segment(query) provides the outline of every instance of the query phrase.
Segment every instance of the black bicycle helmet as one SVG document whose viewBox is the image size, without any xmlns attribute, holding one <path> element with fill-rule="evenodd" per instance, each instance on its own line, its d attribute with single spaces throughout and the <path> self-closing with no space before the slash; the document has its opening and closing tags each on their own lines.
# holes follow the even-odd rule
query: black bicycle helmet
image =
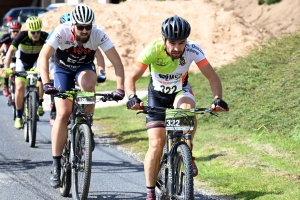
<svg viewBox="0 0 300 200">
<path fill-rule="evenodd" d="M 190 24 L 184 19 L 176 15 L 167 19 L 162 23 L 161 30 L 162 34 L 166 39 L 175 40 L 181 40 L 186 39 L 189 37 L 191 28 L 190 29 Z"/>
</svg>

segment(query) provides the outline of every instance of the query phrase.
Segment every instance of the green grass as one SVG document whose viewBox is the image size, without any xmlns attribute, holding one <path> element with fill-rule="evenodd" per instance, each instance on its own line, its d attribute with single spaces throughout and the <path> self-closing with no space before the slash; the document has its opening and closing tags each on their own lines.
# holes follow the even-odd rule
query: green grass
<svg viewBox="0 0 300 200">
<path fill-rule="evenodd" d="M 246 200 L 255 199 L 263 200 L 284 199 L 299 199 L 300 193 L 299 187 L 300 183 L 300 128 L 297 122 L 300 120 L 298 113 L 300 112 L 299 101 L 300 59 L 300 31 L 292 35 L 285 35 L 280 39 L 274 38 L 264 45 L 256 47 L 248 56 L 237 58 L 236 62 L 230 64 L 216 70 L 222 80 L 224 93 L 224 98 L 229 105 L 230 109 L 229 113 L 221 113 L 219 118 L 209 115 L 199 116 L 197 133 L 194 139 L 194 145 L 193 154 L 196 158 L 197 164 L 200 172 L 196 179 L 195 187 L 200 187 L 212 190 L 227 197 Z M 137 153 L 138 158 L 142 160 L 147 149 L 148 141 L 145 126 L 145 116 L 141 115 L 137 116 L 135 111 L 128 111 L 125 106 L 97 109 L 95 116 L 95 124 L 101 128 L 97 133 L 114 139 L 117 144 Z M 208 82 L 201 74 L 191 74 L 190 81 L 196 94 L 197 106 L 209 106 L 213 100 Z M 147 88 L 148 78 L 144 78 L 139 84 L 137 88 Z"/>
</svg>

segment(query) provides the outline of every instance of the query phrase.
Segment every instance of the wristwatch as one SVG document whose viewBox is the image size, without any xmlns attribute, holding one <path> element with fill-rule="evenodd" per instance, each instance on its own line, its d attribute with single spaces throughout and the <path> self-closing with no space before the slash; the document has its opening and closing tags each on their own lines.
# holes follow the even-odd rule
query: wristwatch
<svg viewBox="0 0 300 200">
<path fill-rule="evenodd" d="M 129 100 L 135 97 L 137 97 L 137 95 L 135 94 L 130 94 L 128 98 Z"/>
</svg>

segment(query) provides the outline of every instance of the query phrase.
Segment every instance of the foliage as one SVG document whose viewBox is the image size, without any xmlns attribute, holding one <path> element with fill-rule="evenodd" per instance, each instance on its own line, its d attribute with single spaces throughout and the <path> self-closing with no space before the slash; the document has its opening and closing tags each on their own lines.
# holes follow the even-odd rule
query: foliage
<svg viewBox="0 0 300 200">
<path fill-rule="evenodd" d="M 261 5 L 265 3 L 268 5 L 277 3 L 281 1 L 282 0 L 258 0 L 258 4 Z"/>
</svg>

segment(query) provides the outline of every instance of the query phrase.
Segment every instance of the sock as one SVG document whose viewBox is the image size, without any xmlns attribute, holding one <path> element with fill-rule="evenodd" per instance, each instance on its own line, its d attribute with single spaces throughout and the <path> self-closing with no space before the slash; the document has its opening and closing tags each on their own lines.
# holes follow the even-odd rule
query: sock
<svg viewBox="0 0 300 200">
<path fill-rule="evenodd" d="M 39 99 L 39 106 L 42 106 L 43 100 L 44 99 Z"/>
<path fill-rule="evenodd" d="M 16 118 L 22 118 L 22 117 L 23 112 L 21 108 L 20 110 L 16 110 Z"/>
<path fill-rule="evenodd" d="M 147 197 L 145 198 L 149 198 L 154 199 L 156 198 L 155 191 L 155 186 L 153 187 L 147 187 Z"/>
<path fill-rule="evenodd" d="M 61 168 L 61 157 L 63 156 L 53 156 L 53 162 L 52 166 L 55 167 Z"/>
<path fill-rule="evenodd" d="M 4 85 L 7 86 L 8 86 L 8 81 L 9 79 L 8 78 L 4 78 Z"/>
</svg>

